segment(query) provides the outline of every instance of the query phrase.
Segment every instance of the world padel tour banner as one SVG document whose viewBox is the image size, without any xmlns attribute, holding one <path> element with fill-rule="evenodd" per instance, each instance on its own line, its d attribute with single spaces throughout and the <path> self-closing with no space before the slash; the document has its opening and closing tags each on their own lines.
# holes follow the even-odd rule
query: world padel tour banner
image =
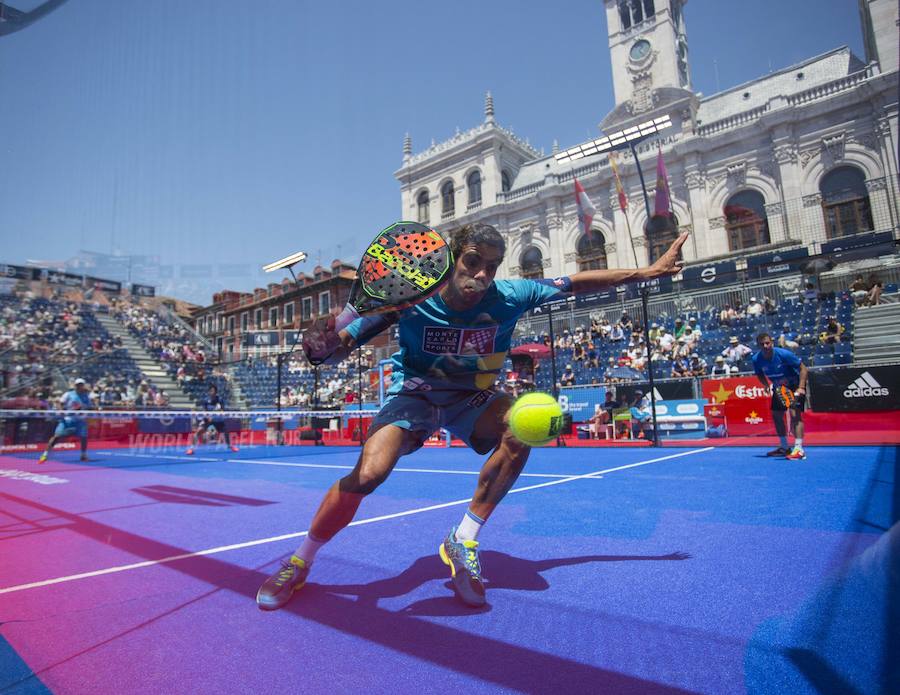
<svg viewBox="0 0 900 695">
<path fill-rule="evenodd" d="M 900 370 L 896 367 L 870 367 L 866 368 L 850 368 L 810 371 L 811 403 L 814 411 L 828 412 L 893 410 L 900 408 Z"/>
<path fill-rule="evenodd" d="M 583 422 L 588 420 L 594 415 L 596 406 L 604 403 L 606 391 L 606 387 L 592 386 L 591 387 L 569 388 L 561 388 L 558 400 L 564 413 L 570 416 L 573 422 Z"/>
</svg>

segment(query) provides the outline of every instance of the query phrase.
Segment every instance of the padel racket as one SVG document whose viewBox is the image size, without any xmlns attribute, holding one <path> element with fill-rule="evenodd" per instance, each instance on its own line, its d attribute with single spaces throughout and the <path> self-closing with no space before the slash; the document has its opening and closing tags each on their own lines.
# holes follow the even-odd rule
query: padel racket
<svg viewBox="0 0 900 695">
<path fill-rule="evenodd" d="M 352 285 L 347 308 L 336 318 L 328 317 L 322 325 L 315 324 L 304 332 L 304 351 L 312 364 L 319 364 L 335 351 L 340 341 L 337 334 L 360 316 L 370 316 L 399 311 L 422 302 L 437 292 L 450 277 L 454 265 L 450 248 L 443 236 L 426 226 L 415 222 L 397 222 L 385 229 L 369 244 L 357 269 L 357 277 Z"/>
<path fill-rule="evenodd" d="M 782 384 L 776 388 L 774 392 L 777 399 L 782 406 L 786 410 L 791 408 L 796 400 L 794 392 L 786 385 Z"/>
<path fill-rule="evenodd" d="M 348 302 L 360 314 L 373 314 L 396 311 L 418 304 L 437 292 L 448 278 L 452 269 L 452 257 L 449 246 L 444 238 L 434 230 L 420 223 L 402 221 L 393 224 L 384 230 L 369 244 L 357 269 L 357 277 L 351 290 Z"/>
</svg>

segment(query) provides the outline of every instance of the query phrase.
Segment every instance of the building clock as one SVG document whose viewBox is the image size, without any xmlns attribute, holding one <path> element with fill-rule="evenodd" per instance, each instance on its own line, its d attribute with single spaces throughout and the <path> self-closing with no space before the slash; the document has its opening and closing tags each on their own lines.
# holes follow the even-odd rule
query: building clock
<svg viewBox="0 0 900 695">
<path fill-rule="evenodd" d="M 647 57 L 651 49 L 651 44 L 645 39 L 640 39 L 633 44 L 630 50 L 630 58 L 634 61 L 640 61 Z"/>
</svg>

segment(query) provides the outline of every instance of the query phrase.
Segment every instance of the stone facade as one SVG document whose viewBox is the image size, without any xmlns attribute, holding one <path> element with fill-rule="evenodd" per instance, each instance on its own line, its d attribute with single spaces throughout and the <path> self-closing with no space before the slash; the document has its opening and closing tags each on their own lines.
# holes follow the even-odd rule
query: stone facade
<svg viewBox="0 0 900 695">
<path fill-rule="evenodd" d="M 693 232 L 684 252 L 687 262 L 734 257 L 792 246 L 806 245 L 815 254 L 826 237 L 820 188 L 823 177 L 840 166 L 853 166 L 865 177 L 875 232 L 900 229 L 900 201 L 896 179 L 898 131 L 897 4 L 884 0 L 859 0 L 867 33 L 865 61 L 842 47 L 706 98 L 691 91 L 682 0 L 605 0 L 617 106 L 599 124 L 608 133 L 669 113 L 674 126 L 636 148 L 652 199 L 657 147 L 661 150 L 668 169 L 672 206 L 680 228 Z M 626 212 L 620 210 L 608 157 L 602 154 L 559 165 L 553 155 L 545 156 L 495 121 L 493 100 L 487 96 L 483 123 L 415 155 L 407 137 L 402 166 L 395 174 L 401 185 L 402 218 L 424 220 L 444 232 L 475 220 L 494 224 L 509 242 L 502 276 L 518 276 L 522 254 L 532 247 L 540 250 L 546 277 L 578 271 L 577 245 L 584 234 L 578 225 L 572 179 L 576 175 L 597 209 L 592 229 L 603 237 L 609 268 L 647 264 L 650 247 L 643 231 L 647 218 L 634 158 L 626 151 L 619 155 L 619 171 L 629 200 Z M 725 205 L 733 195 L 750 190 L 762 195 L 770 243 L 752 248 L 733 248 L 729 241 Z M 641 2 L 640 21 L 624 27 L 622 5 Z M 445 209 L 446 193 L 452 185 L 453 211 Z M 480 196 L 470 185 L 480 179 Z"/>
</svg>

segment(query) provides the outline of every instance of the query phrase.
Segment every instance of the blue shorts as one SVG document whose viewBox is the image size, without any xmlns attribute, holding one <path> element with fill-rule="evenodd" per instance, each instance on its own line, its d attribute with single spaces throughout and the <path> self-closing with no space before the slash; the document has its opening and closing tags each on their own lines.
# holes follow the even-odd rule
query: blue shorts
<svg viewBox="0 0 900 695">
<path fill-rule="evenodd" d="M 88 433 L 87 427 L 87 423 L 84 419 L 64 418 L 59 421 L 53 436 L 59 437 L 68 436 L 76 436 L 82 438 L 86 438 Z"/>
<path fill-rule="evenodd" d="M 435 432 L 442 427 L 448 430 L 479 454 L 485 454 L 495 447 L 499 440 L 500 433 L 489 441 L 471 439 L 475 423 L 495 400 L 510 398 L 507 394 L 489 389 L 478 391 L 436 391 L 430 393 L 420 387 L 414 392 L 402 392 L 388 396 L 379 412 L 375 417 L 369 430 L 370 434 L 386 425 L 394 425 L 419 435 L 418 448 Z"/>
</svg>

